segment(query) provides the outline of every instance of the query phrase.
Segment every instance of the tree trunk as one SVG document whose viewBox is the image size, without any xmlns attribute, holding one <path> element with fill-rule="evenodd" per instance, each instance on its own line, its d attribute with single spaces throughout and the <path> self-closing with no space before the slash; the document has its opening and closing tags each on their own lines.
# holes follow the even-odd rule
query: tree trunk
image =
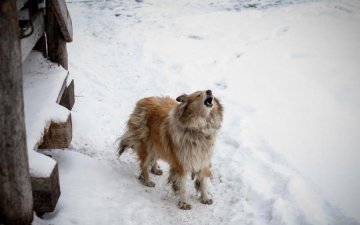
<svg viewBox="0 0 360 225">
<path fill-rule="evenodd" d="M 15 0 L 1 0 L 0 3 L 0 98 L 0 195 L 0 223 L 9 224 L 31 224 L 33 217 L 33 203 L 26 143 L 26 137 L 24 117 L 24 109 L 22 83 L 21 64 L 21 57 L 16 2 Z"/>
</svg>

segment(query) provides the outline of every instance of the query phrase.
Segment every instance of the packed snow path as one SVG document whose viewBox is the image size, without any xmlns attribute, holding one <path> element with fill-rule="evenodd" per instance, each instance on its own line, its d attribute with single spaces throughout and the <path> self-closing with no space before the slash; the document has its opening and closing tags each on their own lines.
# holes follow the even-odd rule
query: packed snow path
<svg viewBox="0 0 360 225">
<path fill-rule="evenodd" d="M 353 79 L 360 70 L 358 64 L 360 34 L 358 30 L 360 6 L 356 1 L 263 1 L 208 0 L 79 1 L 71 0 L 68 5 L 74 24 L 74 43 L 69 46 L 70 73 L 74 76 L 76 84 L 76 103 L 73 109 L 73 126 L 74 132 L 72 146 L 69 150 L 57 150 L 50 153 L 59 164 L 61 189 L 62 193 L 55 211 L 35 220 L 35 224 L 236 224 L 360 224 L 349 215 L 354 215 L 354 211 L 341 209 L 319 189 L 321 185 L 306 178 L 275 149 L 268 139 L 274 140 L 292 138 L 291 129 L 284 135 L 275 136 L 262 131 L 263 125 L 295 128 L 294 119 L 304 118 L 311 122 L 315 118 L 322 118 L 319 108 L 332 112 L 350 104 L 355 110 L 347 112 L 349 123 L 349 130 L 359 129 L 359 121 L 354 119 L 354 112 L 360 108 L 359 102 L 336 104 L 307 77 L 316 74 L 323 78 L 327 74 L 341 69 L 347 82 L 345 95 L 358 96 L 359 78 Z M 176 208 L 177 199 L 166 184 L 167 164 L 160 163 L 166 174 L 153 178 L 156 184 L 155 188 L 144 187 L 137 179 L 139 172 L 135 156 L 129 150 L 118 160 L 115 153 L 116 139 L 122 134 L 125 123 L 137 100 L 145 96 L 164 95 L 175 97 L 181 94 L 210 88 L 225 106 L 225 119 L 215 150 L 210 193 L 214 200 L 214 205 L 203 205 L 198 201 L 192 182 L 188 181 L 189 202 L 194 206 L 189 212 Z M 307 149 L 294 152 L 295 157 L 307 161 Z M 314 168 L 315 162 L 309 157 L 309 168 Z M 323 25 L 333 24 L 338 30 L 334 34 L 332 27 Z M 305 126 L 298 128 L 300 132 L 307 133 L 301 129 L 310 128 Z M 355 160 L 348 165 L 358 165 Z M 340 49 L 339 41 L 345 44 Z"/>
</svg>

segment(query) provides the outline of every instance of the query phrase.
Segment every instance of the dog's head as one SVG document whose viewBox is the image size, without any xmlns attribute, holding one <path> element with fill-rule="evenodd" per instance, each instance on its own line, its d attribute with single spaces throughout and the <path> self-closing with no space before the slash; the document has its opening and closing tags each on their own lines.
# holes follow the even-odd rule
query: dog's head
<svg viewBox="0 0 360 225">
<path fill-rule="evenodd" d="M 177 115 L 180 122 L 187 126 L 196 128 L 200 126 L 201 128 L 205 124 L 211 122 L 212 120 L 216 120 L 216 123 L 219 124 L 221 123 L 222 119 L 223 108 L 218 99 L 214 97 L 211 90 L 207 90 L 205 91 L 198 91 L 188 95 L 184 94 L 176 98 L 176 102 L 177 101 L 181 103 L 177 106 Z"/>
</svg>

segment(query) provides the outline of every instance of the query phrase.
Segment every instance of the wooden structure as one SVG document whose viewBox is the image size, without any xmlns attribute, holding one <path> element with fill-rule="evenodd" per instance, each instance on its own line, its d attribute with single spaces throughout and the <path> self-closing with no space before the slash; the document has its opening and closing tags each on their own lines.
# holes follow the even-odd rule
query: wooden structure
<svg viewBox="0 0 360 225">
<path fill-rule="evenodd" d="M 21 71 L 21 57 L 19 36 L 17 27 L 18 27 L 16 4 L 13 0 L 1 0 L 0 3 L 0 101 L 0 191 L 0 223 L 9 224 L 30 224 L 33 217 L 33 204 L 26 146 L 26 139 L 24 117 L 24 112 Z"/>
<path fill-rule="evenodd" d="M 31 224 L 33 217 L 33 210 L 40 214 L 54 210 L 56 204 L 60 194 L 58 168 L 56 164 L 48 177 L 31 177 L 29 170 L 28 152 L 26 141 L 26 132 L 24 118 L 24 106 L 22 80 L 22 64 L 33 49 L 40 51 L 48 59 L 68 69 L 66 42 L 72 41 L 72 28 L 71 19 L 64 0 L 0 0 L 0 132 L 0 224 Z M 67 148 L 71 140 L 72 129 L 71 124 L 71 113 L 65 124 L 51 124 L 49 128 L 45 130 L 43 141 L 39 146 L 50 148 Z M 58 101 L 70 110 L 74 102 L 74 83 L 68 85 L 65 79 Z"/>
<path fill-rule="evenodd" d="M 67 119 L 64 123 L 51 123 L 50 126 L 45 134 L 43 138 L 43 141 L 39 147 L 39 149 L 49 149 L 62 148 L 66 148 L 69 146 L 72 139 L 72 122 L 71 115 L 70 113 Z"/>
<path fill-rule="evenodd" d="M 34 205 L 33 204 L 34 210 L 37 214 L 39 216 L 46 212 L 52 212 L 55 208 L 57 202 L 60 195 L 59 176 L 58 168 L 57 163 L 55 167 L 51 172 L 50 176 L 46 177 L 31 177 L 31 182 L 33 191 Z"/>
</svg>

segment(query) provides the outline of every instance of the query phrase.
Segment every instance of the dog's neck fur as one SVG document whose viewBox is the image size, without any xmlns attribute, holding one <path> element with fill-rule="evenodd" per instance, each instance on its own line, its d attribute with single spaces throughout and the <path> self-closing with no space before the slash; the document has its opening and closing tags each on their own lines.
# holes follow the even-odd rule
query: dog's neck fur
<svg viewBox="0 0 360 225">
<path fill-rule="evenodd" d="M 181 114 L 179 111 L 179 105 L 170 111 L 168 116 L 170 124 L 169 129 L 169 133 L 171 134 L 174 145 L 179 148 L 182 146 L 177 152 L 177 156 L 186 171 L 191 172 L 196 172 L 210 165 L 210 161 L 213 153 L 213 148 L 216 135 L 221 126 L 222 116 L 222 106 L 217 102 L 216 108 L 212 109 L 207 116 L 200 116 L 185 122 L 180 118 Z M 211 111 L 213 110 L 220 110 L 221 114 Z"/>
</svg>

